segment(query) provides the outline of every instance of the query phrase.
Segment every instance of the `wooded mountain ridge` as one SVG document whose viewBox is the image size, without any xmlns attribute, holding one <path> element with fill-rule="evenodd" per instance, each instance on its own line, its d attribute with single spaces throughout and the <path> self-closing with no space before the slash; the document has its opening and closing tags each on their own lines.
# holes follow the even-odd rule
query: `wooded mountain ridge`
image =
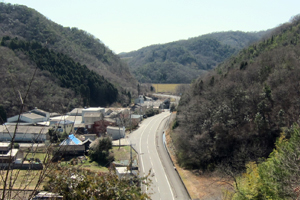
<svg viewBox="0 0 300 200">
<path fill-rule="evenodd" d="M 296 16 L 291 22 L 284 24 L 273 30 L 269 37 L 242 50 L 235 56 L 224 62 L 207 75 L 199 77 L 193 84 L 190 90 L 183 95 L 179 105 L 173 138 L 175 142 L 179 162 L 182 166 L 207 170 L 222 166 L 228 166 L 233 170 L 241 170 L 245 168 L 245 163 L 252 161 L 259 161 L 259 158 L 267 158 L 275 146 L 274 144 L 281 132 L 285 131 L 285 137 L 289 138 L 290 129 L 294 123 L 299 123 L 300 107 L 299 97 L 300 91 L 300 63 L 299 59 L 300 49 L 300 17 Z"/>
<path fill-rule="evenodd" d="M 139 49 L 139 50 L 127 53 L 122 53 L 118 55 L 128 63 L 131 71 L 135 76 L 139 82 L 146 83 L 189 83 L 200 75 L 213 68 L 218 64 L 222 62 L 243 48 L 254 42 L 260 40 L 264 34 L 270 31 L 252 32 L 231 31 L 227 32 L 220 32 L 208 34 L 186 40 L 182 40 L 164 44 L 153 45 Z"/>
<path fill-rule="evenodd" d="M 48 19 L 44 16 L 33 9 L 27 7 L 22 5 L 15 5 L 0 3 L 0 38 L 7 35 L 13 38 L 16 37 L 30 41 L 34 40 L 43 44 L 47 44 L 47 47 L 55 51 L 68 55 L 75 61 L 87 66 L 90 69 L 101 75 L 105 76 L 110 82 L 127 87 L 136 87 L 136 80 L 131 75 L 127 65 L 121 62 L 120 58 L 116 55 L 98 39 L 85 31 L 76 28 L 64 27 Z"/>
<path fill-rule="evenodd" d="M 75 28 L 63 27 L 53 22 L 34 10 L 25 6 L 0 3 L 0 39 L 1 45 L 0 50 L 1 90 L 1 103 L 6 111 L 8 116 L 18 113 L 19 98 L 18 92 L 24 97 L 31 78 L 35 74 L 33 82 L 30 89 L 25 110 L 35 107 L 42 108 L 51 112 L 65 112 L 77 106 L 105 106 L 117 102 L 123 105 L 127 105 L 130 101 L 131 94 L 135 94 L 137 82 L 130 73 L 127 65 L 98 39 L 84 31 Z"/>
</svg>

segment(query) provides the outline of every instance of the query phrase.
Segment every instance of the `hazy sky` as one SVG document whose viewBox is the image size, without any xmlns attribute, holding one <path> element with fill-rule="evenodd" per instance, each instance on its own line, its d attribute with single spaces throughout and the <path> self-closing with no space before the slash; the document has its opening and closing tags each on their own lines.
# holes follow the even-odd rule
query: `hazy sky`
<svg viewBox="0 0 300 200">
<path fill-rule="evenodd" d="M 288 22 L 291 17 L 300 14 L 300 0 L 294 0 L 204 0 L 120 0 L 36 0 L 0 0 L 0 2 L 25 5 L 36 10 L 51 20 L 66 27 L 76 27 L 92 34 L 98 38 L 107 46 L 116 53 L 132 51 L 153 44 L 161 44 L 197 36 L 213 32 L 234 30 L 249 31 L 257 31 L 264 30 L 275 27 L 283 23 Z"/>
</svg>

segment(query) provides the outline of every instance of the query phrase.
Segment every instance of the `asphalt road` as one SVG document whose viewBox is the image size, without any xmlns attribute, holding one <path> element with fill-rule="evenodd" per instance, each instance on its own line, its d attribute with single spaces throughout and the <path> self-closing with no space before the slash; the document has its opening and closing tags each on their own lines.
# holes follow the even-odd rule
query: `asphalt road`
<svg viewBox="0 0 300 200">
<path fill-rule="evenodd" d="M 157 200 L 188 199 L 189 198 L 179 177 L 163 145 L 162 140 L 162 134 L 165 128 L 165 125 L 169 118 L 170 114 L 169 112 L 162 112 L 161 114 L 145 119 L 141 124 L 139 129 L 134 132 L 130 134 L 129 139 L 133 146 L 139 153 L 139 167 L 141 175 L 147 175 L 150 169 L 153 176 L 151 177 L 152 181 L 151 187 L 147 188 L 143 187 L 151 197 L 152 199 Z"/>
</svg>

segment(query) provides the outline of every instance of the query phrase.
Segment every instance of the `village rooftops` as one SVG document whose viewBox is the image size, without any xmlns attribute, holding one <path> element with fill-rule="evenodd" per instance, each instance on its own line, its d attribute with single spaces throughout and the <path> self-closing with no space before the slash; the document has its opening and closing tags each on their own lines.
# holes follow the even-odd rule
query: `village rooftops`
<svg viewBox="0 0 300 200">
<path fill-rule="evenodd" d="M 22 133 L 22 134 L 26 133 L 39 134 L 47 134 L 49 129 L 49 127 L 30 126 L 18 126 L 16 132 L 17 134 Z M 9 125 L 7 126 L 2 126 L 2 130 L 0 127 L 0 134 L 3 133 L 10 133 L 12 136 L 15 130 L 15 125 Z"/>
<path fill-rule="evenodd" d="M 7 148 L 9 147 L 11 143 L 9 142 L 0 142 L 0 148 L 4 148 L 2 147 Z"/>
<path fill-rule="evenodd" d="M 78 116 L 71 115 L 66 118 L 66 120 L 72 121 L 76 123 L 74 124 L 80 124 L 82 120 L 82 116 L 80 116 L 82 115 Z"/>
<path fill-rule="evenodd" d="M 81 116 L 82 114 L 82 112 L 83 108 L 74 108 L 71 112 L 67 113 L 71 116 Z"/>
<path fill-rule="evenodd" d="M 99 112 L 88 112 L 84 113 L 84 116 L 82 117 L 101 117 L 101 113 Z"/>
<path fill-rule="evenodd" d="M 15 157 L 19 150 L 20 149 L 12 149 L 7 152 L 8 153 L 0 154 L 0 156 L 1 158 L 6 157 L 6 158 L 12 156 L 10 157 Z"/>
<path fill-rule="evenodd" d="M 0 152 L 4 152 L 9 150 L 11 145 L 11 143 L 9 142 L 0 142 Z"/>
<path fill-rule="evenodd" d="M 91 108 L 86 108 L 81 111 L 94 112 L 105 111 L 105 108 L 99 107 L 89 107 Z"/>
<path fill-rule="evenodd" d="M 136 119 L 143 118 L 143 115 L 131 115 L 132 120 L 133 119 Z"/>
<path fill-rule="evenodd" d="M 62 125 L 73 124 L 74 124 L 74 122 L 69 120 L 65 120 L 57 122 Z"/>
<path fill-rule="evenodd" d="M 25 113 L 20 115 L 25 117 L 29 118 L 34 119 L 44 118 L 44 116 L 34 113 L 28 112 L 30 113 Z"/>
<path fill-rule="evenodd" d="M 60 120 L 61 121 L 65 120 L 70 116 L 68 115 L 60 115 L 62 116 L 51 117 L 50 121 L 56 121 Z"/>
</svg>

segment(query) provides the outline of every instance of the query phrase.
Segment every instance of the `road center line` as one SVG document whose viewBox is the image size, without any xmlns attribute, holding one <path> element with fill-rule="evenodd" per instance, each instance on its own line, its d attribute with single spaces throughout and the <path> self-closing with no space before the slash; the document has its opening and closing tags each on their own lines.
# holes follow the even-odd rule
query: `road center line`
<svg viewBox="0 0 300 200">
<path fill-rule="evenodd" d="M 169 181 L 167 177 L 166 172 L 161 160 L 159 155 L 158 154 L 157 148 L 156 147 L 156 152 L 159 159 L 161 165 L 165 172 L 165 174 L 164 174 L 168 184 L 169 188 L 171 192 L 172 198 L 174 200 L 173 190 L 172 189 L 170 185 Z M 169 116 L 167 116 L 165 117 L 160 121 L 162 122 L 166 118 Z M 155 135 L 154 133 L 154 138 L 156 138 L 157 133 L 157 131 Z M 156 145 L 158 145 L 157 143 Z M 156 140 L 155 141 L 156 143 Z"/>
<path fill-rule="evenodd" d="M 140 143 L 139 141 L 140 149 L 140 153 L 139 151 L 140 154 L 141 162 L 143 173 L 144 175 L 145 171 L 143 161 L 143 157 L 141 156 L 142 150 L 142 146 L 141 145 L 142 141 L 142 137 L 145 131 L 146 129 L 147 131 L 147 128 L 155 118 L 152 118 L 154 119 L 150 119 L 152 120 L 147 124 L 142 133 L 140 137 Z"/>
</svg>

